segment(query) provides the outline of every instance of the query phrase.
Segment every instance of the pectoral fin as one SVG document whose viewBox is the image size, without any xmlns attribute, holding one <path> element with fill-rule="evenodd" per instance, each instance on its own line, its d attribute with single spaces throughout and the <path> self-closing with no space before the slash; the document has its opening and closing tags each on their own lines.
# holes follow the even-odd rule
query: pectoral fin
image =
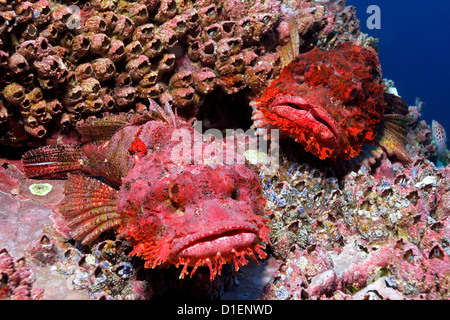
<svg viewBox="0 0 450 320">
<path fill-rule="evenodd" d="M 121 215 L 117 213 L 118 191 L 104 183 L 95 179 L 79 175 L 68 174 L 68 179 L 65 185 L 65 197 L 60 205 L 59 211 L 62 216 L 71 230 L 71 236 L 76 240 L 82 240 L 82 244 L 88 244 L 97 238 L 102 232 L 119 226 L 121 222 Z"/>
</svg>

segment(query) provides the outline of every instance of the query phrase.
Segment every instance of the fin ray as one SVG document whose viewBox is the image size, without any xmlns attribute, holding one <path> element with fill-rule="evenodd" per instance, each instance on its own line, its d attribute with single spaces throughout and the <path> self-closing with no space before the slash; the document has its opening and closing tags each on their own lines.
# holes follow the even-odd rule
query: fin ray
<svg viewBox="0 0 450 320">
<path fill-rule="evenodd" d="M 109 140 L 116 132 L 131 122 L 136 115 L 124 114 L 119 114 L 117 115 L 111 115 L 98 119 L 91 119 L 85 120 L 81 122 L 77 125 L 77 129 L 80 133 L 82 137 L 82 142 L 88 143 L 89 142 L 97 142 Z"/>
<path fill-rule="evenodd" d="M 177 127 L 179 125 L 178 118 L 173 112 L 170 106 L 166 105 L 164 109 L 153 100 L 149 98 L 149 111 L 142 114 L 137 114 L 123 113 L 105 116 L 99 119 L 95 118 L 84 120 L 77 125 L 77 129 L 80 133 L 82 137 L 82 142 L 86 143 L 91 142 L 100 142 L 108 140 L 119 130 L 128 125 L 142 124 L 148 121 L 159 119 Z"/>
<path fill-rule="evenodd" d="M 406 147 L 407 141 L 406 137 L 407 133 L 407 126 L 409 122 L 409 118 L 405 116 L 397 114 L 387 114 L 383 116 L 383 120 L 380 125 L 379 132 L 375 138 L 375 142 L 382 147 L 388 156 L 395 156 L 401 161 L 407 163 L 411 163 L 412 159 Z"/>
<path fill-rule="evenodd" d="M 118 191 L 102 182 L 93 178 L 77 175 L 69 174 L 65 189 L 65 197 L 61 203 L 61 206 L 59 211 L 67 223 L 68 227 L 72 229 L 72 237 L 76 240 L 82 240 L 82 244 L 88 244 L 97 238 L 102 232 L 120 225 L 121 217 L 119 213 L 117 213 Z"/>
<path fill-rule="evenodd" d="M 300 44 L 300 37 L 297 28 L 297 24 L 294 16 L 288 19 L 289 33 L 290 37 L 288 43 L 281 47 L 278 47 L 277 51 L 280 56 L 281 61 L 283 66 L 284 67 L 290 64 L 295 58 L 299 54 Z"/>
</svg>

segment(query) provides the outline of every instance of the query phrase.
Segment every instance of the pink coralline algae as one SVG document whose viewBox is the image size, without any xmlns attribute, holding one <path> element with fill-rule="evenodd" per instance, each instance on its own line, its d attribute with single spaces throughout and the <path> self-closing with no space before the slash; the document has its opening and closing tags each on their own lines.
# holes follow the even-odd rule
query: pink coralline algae
<svg viewBox="0 0 450 320">
<path fill-rule="evenodd" d="M 274 276 L 275 281 L 266 287 L 263 295 L 264 299 L 356 299 L 377 300 L 390 299 L 394 300 L 405 299 L 425 299 L 448 298 L 449 264 L 449 257 L 438 246 L 431 251 L 422 252 L 415 246 L 401 237 L 398 241 L 391 241 L 381 247 L 368 248 L 364 242 L 349 243 L 338 252 L 328 252 L 321 247 L 313 245 L 302 251 L 296 249 Z"/>
</svg>

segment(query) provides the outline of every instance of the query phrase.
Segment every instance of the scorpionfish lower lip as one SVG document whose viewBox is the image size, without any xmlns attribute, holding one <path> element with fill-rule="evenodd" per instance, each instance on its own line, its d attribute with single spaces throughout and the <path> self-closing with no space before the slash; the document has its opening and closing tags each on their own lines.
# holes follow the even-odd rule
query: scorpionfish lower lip
<svg viewBox="0 0 450 320">
<path fill-rule="evenodd" d="M 239 251 L 254 246 L 258 241 L 258 235 L 247 230 L 233 230 L 218 235 L 216 234 L 205 237 L 197 240 L 185 247 L 179 254 L 180 257 L 185 258 L 190 258 L 201 259 L 215 256 L 219 252 L 224 257 L 228 256 L 233 254 L 234 250 Z"/>
<path fill-rule="evenodd" d="M 173 251 L 179 251 L 178 256 L 182 258 L 192 258 L 199 259 L 213 257 L 219 252 L 224 257 L 230 255 L 232 255 L 235 250 L 238 251 L 252 247 L 259 241 L 257 230 L 252 230 L 255 228 L 233 228 L 229 229 L 217 230 L 213 232 L 203 233 L 198 233 L 184 238 L 182 242 L 174 246 Z"/>
</svg>

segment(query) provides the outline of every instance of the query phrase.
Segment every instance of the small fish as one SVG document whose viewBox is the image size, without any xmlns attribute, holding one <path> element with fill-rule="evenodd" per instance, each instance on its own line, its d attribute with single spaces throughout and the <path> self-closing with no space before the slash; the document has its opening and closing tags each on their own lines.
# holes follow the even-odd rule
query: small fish
<svg viewBox="0 0 450 320">
<path fill-rule="evenodd" d="M 432 120 L 432 135 L 438 149 L 438 155 L 441 156 L 444 154 L 447 148 L 446 144 L 447 140 L 445 129 L 443 127 L 438 121 L 434 120 Z"/>
<path fill-rule="evenodd" d="M 293 138 L 309 152 L 321 159 L 345 160 L 357 157 L 365 144 L 377 144 L 402 159 L 409 161 L 409 156 L 405 147 L 405 116 L 407 112 L 404 102 L 389 98 L 397 104 L 389 107 L 385 100 L 386 94 L 382 82 L 381 70 L 377 54 L 373 48 L 352 42 L 343 43 L 328 51 L 322 51 L 317 48 L 302 54 L 298 54 L 299 50 L 298 32 L 292 32 L 294 28 L 291 24 L 291 38 L 290 43 L 278 50 L 284 67 L 280 74 L 260 96 L 250 103 L 254 109 L 252 118 L 254 122 L 252 127 L 261 133 L 263 128 L 277 128 L 283 134 Z M 396 115 L 398 105 L 401 109 L 400 120 Z M 379 135 L 382 130 L 386 136 Z M 386 139 L 387 135 L 395 140 Z"/>
<path fill-rule="evenodd" d="M 73 239 L 82 240 L 83 245 L 91 243 L 105 230 L 115 229 L 120 237 L 126 237 L 134 247 L 130 254 L 142 257 L 145 261 L 145 267 L 150 268 L 165 264 L 183 265 L 180 278 L 189 273 L 188 268 L 192 266 L 191 277 L 200 266 L 209 266 L 211 279 L 220 274 L 223 263 L 234 262 L 236 270 L 248 262 L 246 256 L 256 259 L 256 254 L 263 258 L 267 255 L 263 250 L 269 241 L 269 230 L 264 213 L 265 201 L 261 194 L 261 182 L 255 171 L 245 164 L 212 164 L 202 157 L 197 163 L 179 163 L 171 158 L 173 149 L 183 143 L 183 150 L 193 150 L 193 141 L 200 141 L 201 148 L 208 148 L 207 144 L 191 125 L 177 118 L 171 111 L 170 107 L 164 110 L 152 101 L 152 112 L 143 116 L 133 115 L 111 116 L 86 122 L 77 126 L 84 144 L 45 146 L 25 153 L 22 162 L 26 176 L 40 178 L 68 178 L 65 187 L 65 196 L 56 212 L 63 220 Z M 193 139 L 172 142 L 172 133 L 176 130 L 183 130 Z M 85 175 L 101 177 L 106 183 Z"/>
</svg>

